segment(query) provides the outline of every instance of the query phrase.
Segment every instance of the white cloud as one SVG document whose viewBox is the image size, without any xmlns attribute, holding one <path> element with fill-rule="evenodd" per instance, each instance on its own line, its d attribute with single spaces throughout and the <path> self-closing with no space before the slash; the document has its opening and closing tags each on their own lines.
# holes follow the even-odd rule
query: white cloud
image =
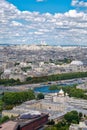
<svg viewBox="0 0 87 130">
<path fill-rule="evenodd" d="M 0 6 L 0 44 L 8 43 L 11 44 L 23 44 L 40 43 L 41 41 L 45 41 L 49 44 L 85 44 L 86 46 L 87 42 L 87 14 L 83 12 L 78 12 L 75 10 L 70 10 L 67 12 L 63 14 L 64 13 L 57 13 L 53 15 L 49 13 L 40 14 L 39 12 L 19 11 L 16 7 L 9 3 L 4 0 L 2 0 Z"/>
<path fill-rule="evenodd" d="M 36 0 L 36 2 L 43 2 L 45 0 Z"/>
<path fill-rule="evenodd" d="M 38 35 L 42 35 L 44 33 L 42 32 L 41 32 L 37 31 L 39 32 L 34 32 L 34 34 Z"/>
<path fill-rule="evenodd" d="M 18 22 L 14 21 L 12 21 L 12 26 L 22 26 L 22 24 Z"/>
<path fill-rule="evenodd" d="M 84 16 L 84 13 L 82 12 L 79 13 L 75 10 L 69 10 L 69 12 L 67 12 L 66 11 L 65 16 L 70 17 L 75 17 L 73 18 L 77 17 L 75 18 L 79 17 L 79 18 Z"/>
<path fill-rule="evenodd" d="M 76 6 L 78 4 L 78 0 L 72 0 L 72 1 L 71 5 L 74 6 Z"/>
<path fill-rule="evenodd" d="M 87 2 L 85 2 L 82 0 L 83 1 L 77 0 L 72 0 L 72 6 L 85 7 L 87 7 Z"/>
</svg>

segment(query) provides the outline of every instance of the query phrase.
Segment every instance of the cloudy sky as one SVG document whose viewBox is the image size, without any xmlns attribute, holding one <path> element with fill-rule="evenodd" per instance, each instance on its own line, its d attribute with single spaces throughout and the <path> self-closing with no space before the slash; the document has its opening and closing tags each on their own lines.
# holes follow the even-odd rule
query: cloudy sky
<svg viewBox="0 0 87 130">
<path fill-rule="evenodd" d="M 40 43 L 45 41 L 47 44 L 52 45 L 87 45 L 87 0 L 0 0 L 0 44 L 40 44 Z"/>
</svg>

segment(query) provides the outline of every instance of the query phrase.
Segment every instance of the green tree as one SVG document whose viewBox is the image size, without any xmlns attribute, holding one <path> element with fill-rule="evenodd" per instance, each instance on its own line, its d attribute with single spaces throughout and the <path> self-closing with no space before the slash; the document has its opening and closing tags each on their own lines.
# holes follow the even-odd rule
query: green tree
<svg viewBox="0 0 87 130">
<path fill-rule="evenodd" d="M 82 112 L 79 112 L 79 117 L 80 121 L 83 115 Z"/>
<path fill-rule="evenodd" d="M 30 90 L 22 92 L 5 92 L 2 98 L 3 102 L 7 105 L 14 105 L 19 104 L 25 101 L 35 99 L 35 96 L 34 91 Z"/>
<path fill-rule="evenodd" d="M 55 123 L 53 119 L 51 120 L 46 124 L 50 125 L 54 125 Z"/>
<path fill-rule="evenodd" d="M 40 99 L 44 99 L 44 94 L 43 93 L 39 93 L 37 96 L 38 101 Z"/>
<path fill-rule="evenodd" d="M 3 116 L 5 117 L 0 118 L 0 124 L 5 122 L 10 119 L 9 118 L 8 116 L 7 116 Z"/>
<path fill-rule="evenodd" d="M 2 100 L 0 100 L 0 111 L 4 110 L 3 109 L 4 104 Z"/>
<path fill-rule="evenodd" d="M 57 128 L 53 126 L 50 126 L 44 129 L 45 130 L 59 130 Z"/>
<path fill-rule="evenodd" d="M 64 119 L 69 123 L 76 122 L 78 125 L 79 121 L 79 116 L 77 111 L 70 111 L 72 112 L 68 112 L 68 113 L 64 115 Z"/>
</svg>

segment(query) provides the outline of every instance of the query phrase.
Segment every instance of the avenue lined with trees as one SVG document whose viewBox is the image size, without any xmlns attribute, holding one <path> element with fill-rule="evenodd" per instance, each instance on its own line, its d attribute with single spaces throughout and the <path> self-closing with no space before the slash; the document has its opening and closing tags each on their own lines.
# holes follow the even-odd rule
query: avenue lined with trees
<svg viewBox="0 0 87 130">
<path fill-rule="evenodd" d="M 11 79 L 0 79 L 0 85 L 2 85 L 9 86 L 14 85 L 29 84 L 38 83 L 52 81 L 65 80 L 69 79 L 80 78 L 87 77 L 87 72 L 75 72 L 71 73 L 65 73 L 52 75 L 39 77 L 28 77 L 27 76 L 26 81 L 22 82 L 18 79 L 17 80 Z"/>
</svg>

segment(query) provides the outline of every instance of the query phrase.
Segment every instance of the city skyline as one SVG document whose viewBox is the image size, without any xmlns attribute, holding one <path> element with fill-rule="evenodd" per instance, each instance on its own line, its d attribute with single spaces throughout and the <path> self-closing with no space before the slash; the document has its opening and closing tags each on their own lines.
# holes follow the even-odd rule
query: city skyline
<svg viewBox="0 0 87 130">
<path fill-rule="evenodd" d="M 86 13 L 87 4 L 86 0 L 82 1 L 83 0 L 65 0 L 64 2 L 62 1 L 54 0 L 56 1 L 48 0 L 29 0 L 25 1 L 23 0 L 21 3 L 21 0 L 2 0 L 1 2 L 0 9 L 1 7 L 0 14 L 1 18 L 0 20 L 1 24 L 0 39 L 0 44 L 39 44 L 45 41 L 48 45 L 86 45 L 87 43 L 86 34 L 87 36 L 87 11 Z"/>
</svg>

